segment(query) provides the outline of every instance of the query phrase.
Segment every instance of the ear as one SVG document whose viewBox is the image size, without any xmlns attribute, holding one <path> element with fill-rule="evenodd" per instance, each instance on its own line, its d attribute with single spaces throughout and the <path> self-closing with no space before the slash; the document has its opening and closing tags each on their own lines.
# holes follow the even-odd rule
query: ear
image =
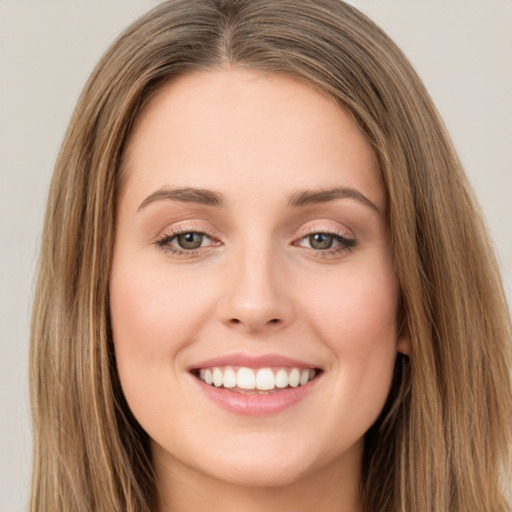
<svg viewBox="0 0 512 512">
<path fill-rule="evenodd" d="M 398 335 L 397 344 L 397 352 L 401 353 L 410 357 L 411 353 L 411 338 L 408 323 L 404 316 Z"/>
</svg>

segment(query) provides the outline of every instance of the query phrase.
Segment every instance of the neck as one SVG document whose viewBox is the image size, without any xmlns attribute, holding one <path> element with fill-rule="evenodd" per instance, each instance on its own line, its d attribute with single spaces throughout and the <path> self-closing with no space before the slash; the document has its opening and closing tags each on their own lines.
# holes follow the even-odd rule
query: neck
<svg viewBox="0 0 512 512">
<path fill-rule="evenodd" d="M 218 480 L 185 465 L 175 459 L 163 461 L 156 457 L 154 462 L 157 479 L 157 491 L 158 512 L 216 512 L 220 510 L 227 512 L 291 512 L 361 512 L 360 452 L 348 465 L 346 460 L 342 464 L 337 460 L 292 482 L 277 486 L 242 485 Z"/>
</svg>

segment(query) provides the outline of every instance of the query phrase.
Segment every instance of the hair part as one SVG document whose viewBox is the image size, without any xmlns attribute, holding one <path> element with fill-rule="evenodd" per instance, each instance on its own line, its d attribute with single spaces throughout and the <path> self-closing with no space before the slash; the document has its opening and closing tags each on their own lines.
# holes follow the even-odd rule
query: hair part
<svg viewBox="0 0 512 512">
<path fill-rule="evenodd" d="M 208 71 L 227 65 L 294 77 L 324 91 L 350 112 L 373 149 L 388 198 L 387 216 L 406 325 L 412 340 L 412 357 L 398 356 L 390 397 L 379 420 L 367 433 L 362 475 L 364 505 L 367 512 L 507 511 L 503 488 L 509 475 L 512 405 L 510 376 L 511 352 L 511 325 L 497 265 L 474 198 L 444 126 L 421 81 L 396 45 L 367 17 L 339 0 L 173 0 L 165 2 L 131 25 L 106 52 L 87 83 L 73 115 L 56 164 L 48 201 L 33 315 L 31 349 L 31 395 L 34 425 L 34 461 L 31 510 L 141 512 L 154 510 L 155 486 L 148 449 L 148 438 L 129 411 L 118 380 L 110 328 L 108 287 L 116 214 L 116 200 L 123 177 L 123 151 L 132 126 L 147 102 L 164 84 L 193 71 Z"/>
</svg>

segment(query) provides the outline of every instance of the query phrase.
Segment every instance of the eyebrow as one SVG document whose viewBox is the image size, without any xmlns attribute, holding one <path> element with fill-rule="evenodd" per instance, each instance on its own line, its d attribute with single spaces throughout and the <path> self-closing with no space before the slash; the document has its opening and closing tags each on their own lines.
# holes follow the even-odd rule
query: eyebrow
<svg viewBox="0 0 512 512">
<path fill-rule="evenodd" d="M 306 190 L 294 192 L 290 197 L 287 206 L 295 208 L 302 207 L 314 204 L 319 204 L 329 202 L 338 199 L 353 199 L 370 208 L 380 214 L 382 213 L 380 208 L 363 194 L 357 190 L 349 187 L 335 187 L 335 188 L 315 190 Z"/>
<path fill-rule="evenodd" d="M 300 190 L 292 193 L 288 200 L 288 207 L 297 208 L 329 202 L 338 199 L 354 199 L 380 214 L 381 210 L 369 199 L 363 194 L 357 190 L 349 187 L 335 187 L 335 188 L 315 190 Z M 209 206 L 224 206 L 226 203 L 224 196 L 220 193 L 212 190 L 192 187 L 176 188 L 174 189 L 165 187 L 157 190 L 144 199 L 140 205 L 137 211 L 140 211 L 152 203 L 163 200 L 170 200 L 187 203 L 192 203 Z"/>
<path fill-rule="evenodd" d="M 190 187 L 172 189 L 165 187 L 154 192 L 144 199 L 140 205 L 138 211 L 157 201 L 164 200 L 172 200 L 187 203 L 194 203 L 209 206 L 221 206 L 225 204 L 225 201 L 223 195 L 214 191 L 205 189 Z"/>
</svg>

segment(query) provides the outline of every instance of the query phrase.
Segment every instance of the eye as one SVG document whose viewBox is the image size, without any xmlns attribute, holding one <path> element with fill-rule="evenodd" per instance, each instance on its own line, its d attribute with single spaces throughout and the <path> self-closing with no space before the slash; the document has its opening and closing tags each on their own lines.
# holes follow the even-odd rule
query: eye
<svg viewBox="0 0 512 512">
<path fill-rule="evenodd" d="M 185 233 L 177 235 L 173 238 L 178 246 L 182 249 L 191 250 L 197 249 L 202 246 L 204 238 L 207 238 L 202 233 L 192 232 L 188 232 L 190 233 Z"/>
<path fill-rule="evenodd" d="M 308 242 L 311 248 L 318 250 L 323 250 L 331 248 L 335 240 L 334 235 L 325 233 L 317 233 L 308 236 Z"/>
<path fill-rule="evenodd" d="M 157 241 L 156 245 L 161 248 L 166 252 L 170 252 L 174 254 L 186 256 L 195 255 L 198 249 L 217 244 L 209 236 L 204 233 L 196 231 L 176 231 L 172 233 L 167 234 Z"/>
<path fill-rule="evenodd" d="M 336 233 L 322 232 L 315 232 L 301 238 L 296 244 L 297 245 L 313 250 L 319 253 L 330 254 L 349 250 L 356 245 L 356 241 Z"/>
</svg>

